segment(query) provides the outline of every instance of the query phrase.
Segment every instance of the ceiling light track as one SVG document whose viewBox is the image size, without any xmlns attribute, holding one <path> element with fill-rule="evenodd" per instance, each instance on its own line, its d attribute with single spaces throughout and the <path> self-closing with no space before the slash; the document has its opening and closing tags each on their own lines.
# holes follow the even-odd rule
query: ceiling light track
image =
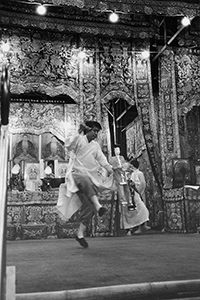
<svg viewBox="0 0 200 300">
<path fill-rule="evenodd" d="M 152 62 L 155 62 L 157 59 L 163 52 L 172 42 L 180 33 L 183 29 L 189 25 L 190 25 L 190 23 L 193 18 L 190 18 L 184 17 L 181 22 L 181 25 L 177 32 L 172 36 L 169 40 L 160 50 L 157 54 L 152 60 Z"/>
</svg>

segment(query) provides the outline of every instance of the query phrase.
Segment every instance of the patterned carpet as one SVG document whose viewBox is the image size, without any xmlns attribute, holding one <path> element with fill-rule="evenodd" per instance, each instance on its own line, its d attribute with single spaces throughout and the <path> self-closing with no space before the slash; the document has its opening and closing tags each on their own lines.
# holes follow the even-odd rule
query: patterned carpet
<svg viewBox="0 0 200 300">
<path fill-rule="evenodd" d="M 26 293 L 52 291 L 66 290 L 113 285 L 165 281 L 199 279 L 200 269 L 199 259 L 200 239 L 200 234 L 179 234 L 159 233 L 114 237 L 103 237 L 87 238 L 90 247 L 86 249 L 81 248 L 74 238 L 58 239 L 28 240 L 7 241 L 7 265 L 16 267 L 16 293 Z"/>
</svg>

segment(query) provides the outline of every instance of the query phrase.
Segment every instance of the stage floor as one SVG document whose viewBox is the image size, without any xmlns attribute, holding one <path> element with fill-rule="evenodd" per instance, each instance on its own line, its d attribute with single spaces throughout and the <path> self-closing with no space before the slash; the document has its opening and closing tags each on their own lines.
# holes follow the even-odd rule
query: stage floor
<svg viewBox="0 0 200 300">
<path fill-rule="evenodd" d="M 68 290 L 115 285 L 166 281 L 200 279 L 200 274 L 199 254 L 200 252 L 200 234 L 181 234 L 155 233 L 130 236 L 110 237 L 103 237 L 87 238 L 90 247 L 86 249 L 81 248 L 73 238 L 63 239 L 25 240 L 7 241 L 7 266 L 16 266 L 16 293 L 25 293 Z"/>
</svg>

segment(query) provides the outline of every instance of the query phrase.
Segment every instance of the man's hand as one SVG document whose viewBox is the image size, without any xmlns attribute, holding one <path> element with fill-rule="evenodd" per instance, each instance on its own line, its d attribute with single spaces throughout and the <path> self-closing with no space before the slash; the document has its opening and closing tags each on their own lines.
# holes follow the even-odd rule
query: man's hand
<svg viewBox="0 0 200 300">
<path fill-rule="evenodd" d="M 112 173 L 113 175 L 113 170 L 112 166 L 108 165 L 107 167 L 106 165 L 106 169 L 109 177 Z"/>
<path fill-rule="evenodd" d="M 122 170 L 124 171 L 128 171 L 130 167 L 130 164 L 127 162 L 125 162 L 122 166 Z"/>
</svg>

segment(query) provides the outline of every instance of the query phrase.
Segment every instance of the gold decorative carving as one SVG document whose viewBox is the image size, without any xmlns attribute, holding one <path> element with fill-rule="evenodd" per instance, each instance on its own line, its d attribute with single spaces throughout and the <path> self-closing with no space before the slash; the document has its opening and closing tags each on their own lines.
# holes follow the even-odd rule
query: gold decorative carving
<svg viewBox="0 0 200 300">
<path fill-rule="evenodd" d="M 199 95 L 200 91 L 199 85 L 200 77 L 200 63 L 199 65 L 200 57 L 200 51 L 195 51 L 191 49 L 181 49 L 176 52 L 175 57 L 176 68 L 179 76 L 177 76 L 177 98 L 179 115 L 185 115 L 195 106 L 200 106 L 200 99 Z"/>
<path fill-rule="evenodd" d="M 140 12 L 148 14 L 152 14 L 159 15 L 163 14 L 172 15 L 184 15 L 185 9 L 186 9 L 190 12 L 192 11 L 198 15 L 199 8 L 199 4 L 183 2 L 181 1 L 173 1 L 175 2 L 167 1 L 159 1 L 139 0 L 135 1 L 129 0 L 124 1 L 114 0 L 74 0 L 38 0 L 38 2 L 47 4 L 70 6 L 75 6 L 79 8 L 85 9 L 87 10 L 92 8 L 93 10 L 102 11 L 111 7 L 113 7 L 120 11 L 133 13 L 135 12 L 139 13 Z M 33 0 L 27 0 L 31 2 Z"/>
<path fill-rule="evenodd" d="M 65 139 L 64 125 L 64 109 L 63 105 L 48 104 L 26 103 L 11 103 L 10 108 L 10 133 L 30 133 L 39 135 L 45 132 L 50 132 L 64 142 Z"/>
</svg>

